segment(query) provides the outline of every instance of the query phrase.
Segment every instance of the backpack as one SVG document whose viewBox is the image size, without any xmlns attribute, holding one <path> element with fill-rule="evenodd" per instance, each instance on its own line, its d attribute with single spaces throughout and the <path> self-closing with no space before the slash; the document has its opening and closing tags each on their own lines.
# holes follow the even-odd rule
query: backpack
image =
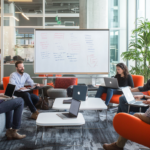
<svg viewBox="0 0 150 150">
<path fill-rule="evenodd" d="M 73 86 L 75 85 L 72 85 L 68 87 L 67 90 L 67 95 L 68 97 L 72 97 L 73 95 Z"/>
<path fill-rule="evenodd" d="M 36 107 L 37 109 L 48 110 L 49 108 L 48 104 L 48 100 L 46 96 L 45 95 L 44 99 L 41 97 L 40 96 L 39 101 L 36 105 Z"/>
</svg>

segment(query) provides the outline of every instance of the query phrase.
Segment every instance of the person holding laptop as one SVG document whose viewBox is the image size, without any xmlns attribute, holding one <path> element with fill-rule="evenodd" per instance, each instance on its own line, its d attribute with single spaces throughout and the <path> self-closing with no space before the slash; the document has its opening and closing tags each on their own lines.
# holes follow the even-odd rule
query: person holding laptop
<svg viewBox="0 0 150 150">
<path fill-rule="evenodd" d="M 27 83 L 32 86 L 30 87 L 36 86 L 40 86 L 40 84 L 36 84 L 35 86 L 35 84 L 32 79 L 31 79 L 29 74 L 25 73 L 24 72 L 24 65 L 22 61 L 18 61 L 15 63 L 16 71 L 17 72 L 13 72 L 10 76 L 9 84 L 10 83 L 16 85 L 15 91 L 14 95 L 18 97 L 22 97 L 32 113 L 31 118 L 35 120 L 36 120 L 39 113 L 36 108 L 35 106 L 38 102 L 39 101 L 39 97 L 32 93 L 26 92 L 21 92 L 21 90 L 26 90 L 26 87 L 24 87 L 25 83 Z"/>
<path fill-rule="evenodd" d="M 103 147 L 105 150 L 123 150 L 123 148 L 125 145 L 127 141 L 127 139 L 123 138 L 125 137 L 119 136 L 118 140 L 116 142 L 109 144 L 104 144 Z M 144 122 L 148 124 L 150 124 L 150 106 L 145 113 L 135 113 L 134 116 L 140 119 Z M 147 101 L 143 101 L 144 104 L 146 104 L 150 105 L 150 99 L 147 99 Z"/>
<path fill-rule="evenodd" d="M 127 114 L 128 110 L 128 105 L 126 105 L 127 101 L 125 97 L 126 96 L 122 96 L 119 98 L 119 102 L 118 109 L 117 113 L 122 112 L 126 112 Z M 131 88 L 131 92 L 142 92 L 150 90 L 150 79 L 149 79 L 146 84 L 142 87 Z M 145 100 L 150 99 L 150 96 L 146 95 L 136 95 L 134 96 L 135 100 L 140 101 L 138 100 L 143 101 L 147 101 Z M 134 112 L 139 112 L 139 107 L 136 107 L 130 106 L 130 112 L 136 113 Z M 141 112 L 145 113 L 148 107 L 142 107 Z"/>
<path fill-rule="evenodd" d="M 6 101 L 2 99 L 4 98 L 0 96 L 0 113 L 6 113 L 6 129 L 7 129 L 6 133 L 7 139 L 11 140 L 14 139 L 22 139 L 26 137 L 26 135 L 21 135 L 16 131 L 20 128 L 21 124 L 21 119 L 22 113 L 24 106 L 24 100 L 21 98 L 17 98 L 8 100 Z"/>
<path fill-rule="evenodd" d="M 116 72 L 117 72 L 115 76 L 115 78 L 117 78 L 119 86 L 120 87 L 124 87 L 129 86 L 133 88 L 134 86 L 133 80 L 131 75 L 129 73 L 126 65 L 122 63 L 118 63 L 116 66 Z M 110 88 L 106 87 L 100 86 L 95 96 L 96 97 L 100 98 L 101 97 L 103 93 L 107 93 L 107 95 L 106 99 L 105 104 L 108 105 L 114 93 L 115 94 L 122 94 L 122 92 L 117 89 Z"/>
</svg>

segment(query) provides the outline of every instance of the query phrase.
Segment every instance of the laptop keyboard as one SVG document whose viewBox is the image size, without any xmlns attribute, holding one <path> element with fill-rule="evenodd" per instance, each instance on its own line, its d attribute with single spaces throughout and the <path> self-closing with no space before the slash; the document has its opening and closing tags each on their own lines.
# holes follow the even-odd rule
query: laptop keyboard
<svg viewBox="0 0 150 150">
<path fill-rule="evenodd" d="M 68 113 L 61 113 L 65 116 L 68 117 L 72 116 Z"/>
<path fill-rule="evenodd" d="M 133 104 L 142 104 L 142 102 L 136 102 Z"/>
<path fill-rule="evenodd" d="M 0 97 L 9 98 L 11 97 L 9 97 L 4 95 L 0 95 Z"/>
</svg>

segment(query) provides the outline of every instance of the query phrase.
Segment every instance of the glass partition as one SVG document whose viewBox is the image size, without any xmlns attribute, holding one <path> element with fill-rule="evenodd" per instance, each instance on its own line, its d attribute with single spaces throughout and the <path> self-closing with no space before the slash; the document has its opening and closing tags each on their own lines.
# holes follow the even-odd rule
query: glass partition
<svg viewBox="0 0 150 150">
<path fill-rule="evenodd" d="M 4 64 L 8 63 L 12 64 L 16 62 L 14 61 L 21 60 L 25 62 L 30 62 L 32 63 L 34 59 L 34 28 L 42 28 L 43 24 L 42 25 L 43 13 L 43 0 L 38 0 L 30 2 L 10 2 L 7 0 L 4 1 Z"/>
<path fill-rule="evenodd" d="M 108 15 L 109 17 L 108 24 L 110 31 L 110 76 L 114 76 L 116 73 L 116 64 L 120 62 L 124 62 L 125 64 L 127 63 L 123 61 L 120 55 L 122 54 L 122 52 L 126 51 L 126 12 L 126 0 L 109 0 L 108 3 L 109 3 L 108 8 L 109 12 Z"/>
</svg>

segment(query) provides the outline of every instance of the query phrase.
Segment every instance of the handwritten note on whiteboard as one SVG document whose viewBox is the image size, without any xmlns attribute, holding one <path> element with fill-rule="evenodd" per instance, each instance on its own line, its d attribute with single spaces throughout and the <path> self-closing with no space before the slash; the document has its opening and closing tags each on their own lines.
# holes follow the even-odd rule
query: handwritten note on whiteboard
<svg viewBox="0 0 150 150">
<path fill-rule="evenodd" d="M 84 74 L 89 73 L 93 74 L 94 73 L 108 73 L 109 71 L 109 30 L 55 30 L 46 30 L 42 29 L 44 30 L 35 30 L 35 63 L 34 72 L 37 73 L 80 73 Z"/>
</svg>

